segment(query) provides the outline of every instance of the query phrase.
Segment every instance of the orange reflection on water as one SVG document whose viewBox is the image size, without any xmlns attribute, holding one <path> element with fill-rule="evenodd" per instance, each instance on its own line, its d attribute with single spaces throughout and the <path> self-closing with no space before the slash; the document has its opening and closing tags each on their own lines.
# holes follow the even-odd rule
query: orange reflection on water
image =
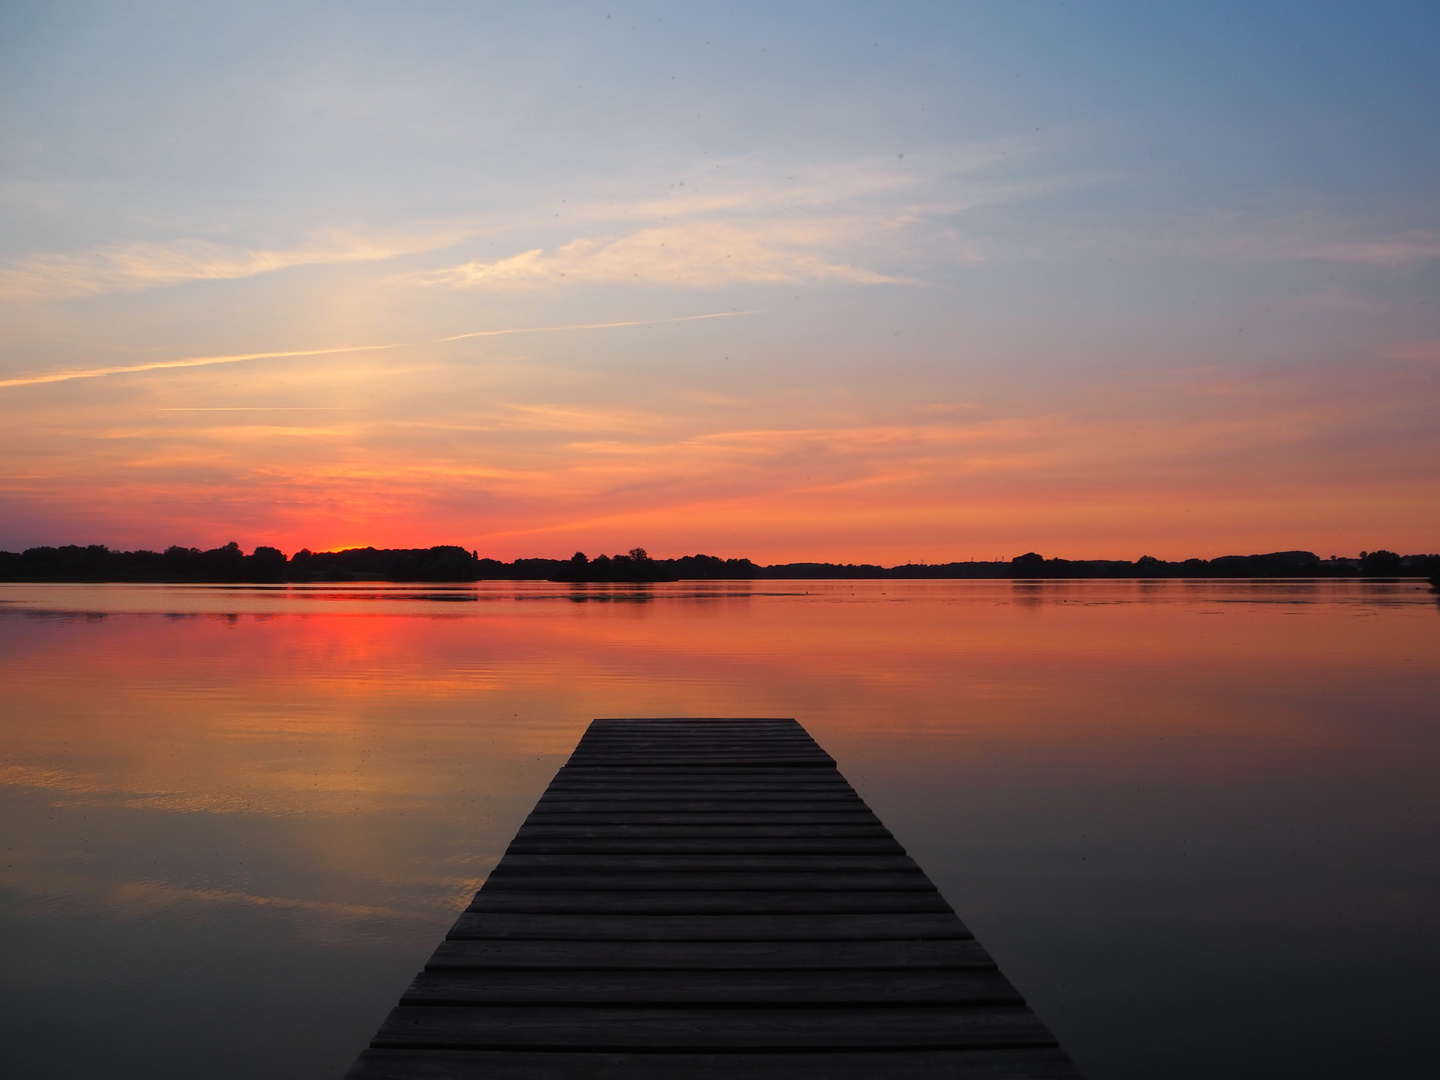
<svg viewBox="0 0 1440 1080">
<path fill-rule="evenodd" d="M 536 757 L 552 768 L 595 715 L 795 715 L 837 752 L 883 758 L 896 736 L 1064 745 L 1102 732 L 1230 733 L 1265 740 L 1322 737 L 1325 716 L 1301 703 L 1420 692 L 1432 683 L 1440 626 L 1418 585 L 1365 586 L 1343 583 L 789 583 L 621 588 L 503 584 L 472 588 L 356 587 L 304 590 L 9 587 L 4 632 L 7 776 L 59 790 L 104 792 L 153 805 L 296 815 L 409 805 L 451 788 L 508 789 L 512 772 Z"/>
</svg>

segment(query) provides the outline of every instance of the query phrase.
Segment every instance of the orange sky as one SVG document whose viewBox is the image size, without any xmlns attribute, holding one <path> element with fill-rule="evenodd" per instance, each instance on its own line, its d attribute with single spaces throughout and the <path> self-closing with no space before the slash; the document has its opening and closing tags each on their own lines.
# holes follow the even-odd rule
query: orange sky
<svg viewBox="0 0 1440 1080">
<path fill-rule="evenodd" d="M 850 390 L 798 409 L 791 393 L 701 394 L 686 386 L 656 386 L 638 401 L 598 377 L 575 389 L 547 377 L 538 391 L 520 370 L 490 359 L 473 367 L 414 348 L 385 356 L 348 354 L 103 376 L 0 389 L 13 422 L 0 432 L 0 453 L 17 467 L 6 480 L 10 542 L 98 542 L 120 547 L 270 543 L 287 550 L 459 543 L 499 558 L 624 550 L 639 544 L 660 557 L 701 552 L 774 561 L 808 558 L 893 562 L 1005 557 L 1030 549 L 1070 557 L 1206 556 L 1301 547 L 1326 556 L 1379 547 L 1429 551 L 1440 531 L 1440 485 L 1431 477 L 1430 370 L 1399 361 L 1359 379 L 1341 367 L 1312 374 L 1301 390 L 1292 380 L 1200 369 L 1136 376 L 1124 388 L 1080 388 L 1069 400 L 919 403 L 880 387 L 870 398 Z M 272 409 L 211 403 L 276 400 L 341 402 Z M 703 339 L 713 327 L 693 324 L 681 331 Z"/>
</svg>

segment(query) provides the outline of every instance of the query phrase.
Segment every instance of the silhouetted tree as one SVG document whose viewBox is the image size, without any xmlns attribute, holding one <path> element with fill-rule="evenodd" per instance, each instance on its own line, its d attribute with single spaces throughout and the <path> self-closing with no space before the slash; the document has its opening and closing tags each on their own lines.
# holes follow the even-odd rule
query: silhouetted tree
<svg viewBox="0 0 1440 1080">
<path fill-rule="evenodd" d="M 285 580 L 287 575 L 287 560 L 283 552 L 273 547 L 265 546 L 257 546 L 247 561 L 247 577 L 253 581 L 276 582 Z"/>
<path fill-rule="evenodd" d="M 1036 577 L 1043 576 L 1045 572 L 1045 560 L 1041 555 L 1032 551 L 1011 559 L 1011 577 Z"/>
<path fill-rule="evenodd" d="M 1383 549 L 1373 551 L 1361 553 L 1360 564 L 1360 570 L 1363 575 L 1372 576 L 1395 576 L 1402 572 L 1402 559 L 1397 553 Z"/>
</svg>

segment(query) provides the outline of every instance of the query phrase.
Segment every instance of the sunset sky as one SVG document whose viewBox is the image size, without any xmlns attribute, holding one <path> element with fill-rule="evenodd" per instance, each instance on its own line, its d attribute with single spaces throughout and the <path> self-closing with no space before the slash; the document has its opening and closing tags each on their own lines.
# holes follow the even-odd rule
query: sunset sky
<svg viewBox="0 0 1440 1080">
<path fill-rule="evenodd" d="M 1031 549 L 1067 557 L 1184 557 L 1301 548 L 1326 556 L 1382 546 L 1409 552 L 1440 550 L 1440 12 L 1433 3 L 1056 3 L 614 5 L 13 3 L 0 4 L 0 549 L 55 543 L 326 548 L 457 543 L 498 558 L 608 551 L 896 562 L 1009 557 Z"/>
</svg>

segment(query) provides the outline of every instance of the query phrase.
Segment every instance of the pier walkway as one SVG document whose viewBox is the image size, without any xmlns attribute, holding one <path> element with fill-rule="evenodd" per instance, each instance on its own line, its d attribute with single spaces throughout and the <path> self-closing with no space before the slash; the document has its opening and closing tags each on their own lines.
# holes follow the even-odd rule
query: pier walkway
<svg viewBox="0 0 1440 1080">
<path fill-rule="evenodd" d="M 689 1080 L 1015 1078 L 1078 1077 L 1067 1056 L 923 873 L 839 773 L 834 762 L 794 720 L 604 720 L 595 720 L 518 832 L 503 858 L 353 1066 L 348 1080 L 439 1080 L 448 1076 L 492 1080 Z"/>
</svg>

